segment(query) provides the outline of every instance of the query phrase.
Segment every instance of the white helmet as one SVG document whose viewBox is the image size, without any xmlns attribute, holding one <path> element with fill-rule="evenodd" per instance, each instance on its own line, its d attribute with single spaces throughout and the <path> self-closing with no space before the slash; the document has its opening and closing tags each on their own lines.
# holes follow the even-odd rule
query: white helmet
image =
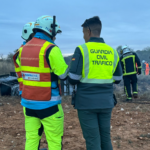
<svg viewBox="0 0 150 150">
<path fill-rule="evenodd" d="M 50 35 L 50 36 L 54 37 L 57 33 L 61 33 L 62 32 L 59 25 L 57 21 L 55 23 L 55 16 L 53 17 L 46 15 L 40 17 L 36 20 L 33 31 L 35 31 L 35 29 L 39 29 L 44 31 Z"/>
<path fill-rule="evenodd" d="M 26 24 L 25 24 L 22 31 L 22 37 L 24 40 L 28 40 L 28 39 L 33 32 L 33 30 L 35 22 L 30 22 Z"/>
<path fill-rule="evenodd" d="M 122 47 L 123 54 L 130 52 L 131 52 L 128 46 L 125 45 L 123 46 Z"/>
<path fill-rule="evenodd" d="M 143 60 L 142 63 L 145 63 L 147 61 Z"/>
</svg>

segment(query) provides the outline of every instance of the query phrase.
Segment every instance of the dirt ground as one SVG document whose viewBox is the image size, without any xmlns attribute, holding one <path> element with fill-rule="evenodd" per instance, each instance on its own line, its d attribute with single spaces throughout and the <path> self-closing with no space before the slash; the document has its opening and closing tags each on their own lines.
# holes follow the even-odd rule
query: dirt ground
<svg viewBox="0 0 150 150">
<path fill-rule="evenodd" d="M 114 150 L 150 150 L 150 104 L 142 104 L 124 103 L 120 102 L 114 109 L 112 114 L 111 127 L 111 137 Z M 0 97 L 0 150 L 24 150 L 25 138 L 24 122 L 24 118 L 22 110 L 22 106 L 20 104 L 20 98 L 16 97 Z M 69 99 L 64 98 L 63 106 L 65 114 L 65 121 L 64 136 L 63 140 L 64 150 L 86 150 L 85 143 L 79 123 L 76 110 L 75 111 L 69 103 Z M 41 141 L 41 148 L 47 147 L 46 139 L 44 134 Z"/>
</svg>

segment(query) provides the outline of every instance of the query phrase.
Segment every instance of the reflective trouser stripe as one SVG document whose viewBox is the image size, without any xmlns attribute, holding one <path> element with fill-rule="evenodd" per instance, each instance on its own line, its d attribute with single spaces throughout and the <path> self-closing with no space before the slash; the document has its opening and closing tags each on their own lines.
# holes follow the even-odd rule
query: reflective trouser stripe
<svg viewBox="0 0 150 150">
<path fill-rule="evenodd" d="M 42 137 L 38 135 L 39 130 L 42 124 L 44 128 L 44 130 L 48 144 L 48 146 L 49 150 L 61 150 L 62 148 L 62 138 L 64 130 L 64 115 L 63 110 L 61 104 L 58 104 L 58 107 L 59 111 L 51 116 L 44 118 L 45 119 L 40 119 L 35 117 L 27 116 L 26 114 L 26 110 L 24 106 L 24 109 L 25 121 L 26 139 L 25 150 L 38 150 L 39 142 L 41 138 Z"/>
<path fill-rule="evenodd" d="M 125 85 L 124 89 L 125 88 L 126 95 L 128 98 L 128 93 Z"/>
<path fill-rule="evenodd" d="M 133 92 L 133 94 L 137 94 L 139 92 Z"/>
</svg>

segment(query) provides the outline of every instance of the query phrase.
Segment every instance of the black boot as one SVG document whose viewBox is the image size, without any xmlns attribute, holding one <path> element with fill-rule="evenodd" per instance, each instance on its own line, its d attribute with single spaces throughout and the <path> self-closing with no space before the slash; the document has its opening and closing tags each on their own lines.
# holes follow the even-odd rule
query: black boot
<svg viewBox="0 0 150 150">
<path fill-rule="evenodd" d="M 133 98 L 138 98 L 138 94 L 137 93 L 133 93 Z"/>
<path fill-rule="evenodd" d="M 128 98 L 127 97 L 126 102 L 132 102 L 132 98 Z"/>
<path fill-rule="evenodd" d="M 132 102 L 132 98 L 128 98 L 125 100 L 122 101 L 124 102 Z"/>
</svg>

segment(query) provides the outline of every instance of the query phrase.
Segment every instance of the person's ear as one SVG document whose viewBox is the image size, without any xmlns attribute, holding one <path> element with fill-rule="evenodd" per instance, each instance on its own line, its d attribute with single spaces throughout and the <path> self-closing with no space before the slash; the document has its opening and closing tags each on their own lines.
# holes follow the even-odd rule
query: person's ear
<svg viewBox="0 0 150 150">
<path fill-rule="evenodd" d="M 88 28 L 88 35 L 91 36 L 91 32 Z"/>
</svg>

